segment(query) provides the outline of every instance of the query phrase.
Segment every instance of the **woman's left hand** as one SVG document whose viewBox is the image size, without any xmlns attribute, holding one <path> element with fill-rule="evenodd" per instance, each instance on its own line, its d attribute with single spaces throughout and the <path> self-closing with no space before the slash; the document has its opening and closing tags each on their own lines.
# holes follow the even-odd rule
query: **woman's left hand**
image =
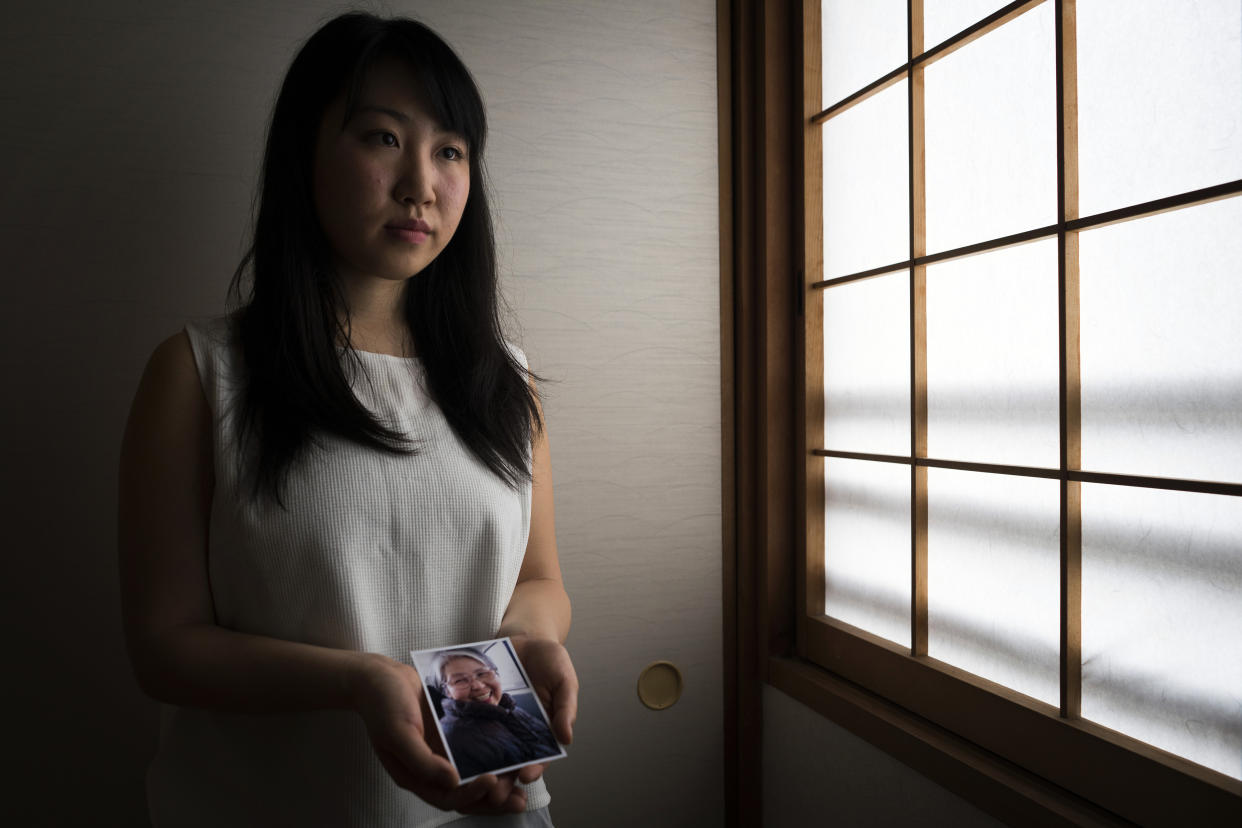
<svg viewBox="0 0 1242 828">
<path fill-rule="evenodd" d="M 559 742 L 567 746 L 573 742 L 573 728 L 577 714 L 579 682 L 567 649 L 558 641 L 551 639 L 533 639 L 520 635 L 512 635 L 511 640 L 515 650 L 531 681 L 533 687 L 551 720 L 554 735 Z M 518 772 L 518 780 L 527 785 L 540 777 L 545 766 L 540 764 L 521 768 Z"/>
</svg>

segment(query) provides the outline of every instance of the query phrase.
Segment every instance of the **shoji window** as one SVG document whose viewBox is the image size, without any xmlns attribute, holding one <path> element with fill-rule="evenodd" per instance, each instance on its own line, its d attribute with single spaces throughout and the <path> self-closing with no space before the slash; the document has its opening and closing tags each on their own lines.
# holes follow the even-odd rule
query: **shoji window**
<svg viewBox="0 0 1242 828">
<path fill-rule="evenodd" d="M 811 0 L 804 13 L 807 78 L 823 94 L 806 119 L 806 440 L 816 461 L 808 467 L 806 587 L 798 641 L 805 657 L 1128 819 L 1155 824 L 1196 824 L 1237 805 L 1242 779 L 1242 4 L 1235 0 L 1068 0 L 1001 4 L 992 0 Z M 1183 798 L 1177 812 L 1145 798 Z"/>
</svg>

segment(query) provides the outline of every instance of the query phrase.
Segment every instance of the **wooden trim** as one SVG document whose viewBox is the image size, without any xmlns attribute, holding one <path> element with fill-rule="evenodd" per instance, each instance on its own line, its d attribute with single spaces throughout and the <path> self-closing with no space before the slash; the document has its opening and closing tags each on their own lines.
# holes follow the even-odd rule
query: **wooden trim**
<svg viewBox="0 0 1242 828">
<path fill-rule="evenodd" d="M 822 524 L 823 457 L 839 457 L 911 465 L 913 512 L 926 511 L 926 468 L 937 467 L 1055 479 L 1062 487 L 1062 663 L 1079 664 L 1080 494 L 1084 482 L 1242 495 L 1242 483 L 1179 480 L 1081 471 L 1078 357 L 1077 242 L 1081 230 L 1241 194 L 1242 179 L 1083 218 L 1077 215 L 1076 108 L 1073 78 L 1073 2 L 1056 0 L 1058 39 L 1058 218 L 1053 225 L 928 255 L 920 227 L 919 94 L 922 68 L 1042 2 L 1015 2 L 926 52 L 915 31 L 922 2 L 908 0 L 909 50 L 907 63 L 826 110 L 815 114 L 809 78 L 798 89 L 804 110 L 794 121 L 801 131 L 800 161 L 805 183 L 802 220 L 791 221 L 805 272 L 800 280 L 787 279 L 783 284 L 806 288 L 803 320 L 791 322 L 802 343 L 794 359 L 809 392 L 793 408 L 800 420 L 795 422 L 796 513 L 806 530 L 796 551 L 807 571 L 784 598 L 796 611 L 796 652 L 817 666 L 780 656 L 781 637 L 771 626 L 785 616 L 775 604 L 783 599 L 767 580 L 761 592 L 771 604 L 760 637 L 770 653 L 763 668 L 771 684 L 802 699 L 935 780 L 1011 824 L 1119 825 L 1127 819 L 1147 826 L 1242 824 L 1242 783 L 1079 718 L 1075 670 L 1063 669 L 1066 681 L 1057 706 L 1038 701 L 922 654 L 918 633 L 920 560 L 927 556 L 912 541 L 912 648 L 903 647 L 817 613 L 823 608 L 823 530 Z M 925 312 L 926 265 L 1055 236 L 1060 250 L 1061 458 L 1055 469 L 955 461 L 926 457 L 925 367 L 920 370 L 916 354 L 926 351 L 918 329 Z M 822 314 L 822 289 L 905 269 L 910 278 L 911 386 L 911 444 L 909 457 L 823 449 L 822 334 L 809 320 L 814 307 Z M 822 218 L 810 215 L 822 199 L 822 174 L 808 180 L 823 155 L 819 124 L 904 76 L 909 79 L 911 203 L 909 260 L 822 280 Z M 818 0 L 803 0 L 799 44 L 808 56 L 820 39 L 811 35 L 809 20 L 819 24 Z M 762 334 L 753 338 L 757 366 L 780 333 L 781 314 L 769 313 Z M 777 575 L 788 551 L 779 544 L 760 553 L 769 556 L 762 577 Z M 757 510 L 777 510 L 780 506 L 756 492 Z M 778 302 L 780 286 L 757 295 Z M 915 516 L 911 535 L 927 537 Z M 767 465 L 769 482 L 779 465 Z"/>
<path fill-rule="evenodd" d="M 1046 479 L 1064 479 L 1079 483 L 1092 483 L 1231 496 L 1242 496 L 1242 483 L 1171 478 L 1069 469 L 1065 471 L 1050 468 L 950 460 L 938 458 L 911 458 L 907 456 L 879 454 L 815 448 L 810 451 L 814 456 L 864 460 L 890 463 L 913 464 L 933 468 L 942 468 L 976 472 L 1022 476 Z"/>
<path fill-rule="evenodd" d="M 810 121 L 814 125 L 819 125 L 888 88 L 907 76 L 909 63 L 900 66 L 824 110 L 812 116 Z"/>
<path fill-rule="evenodd" d="M 1060 470 L 1047 468 L 985 463 L 969 461 L 957 461 L 934 458 L 916 458 L 914 461 L 916 465 L 932 468 L 940 468 L 975 472 L 1021 476 L 1048 479 L 1060 479 L 1064 476 Z"/>
<path fill-rule="evenodd" d="M 794 394 L 795 276 L 802 264 L 797 245 L 800 228 L 794 218 L 795 194 L 802 186 L 791 163 L 801 148 L 801 99 L 795 90 L 796 76 L 788 57 L 801 47 L 799 3 L 788 0 L 766 0 L 760 3 L 761 22 L 760 98 L 761 138 L 757 149 L 759 210 L 757 215 L 759 244 L 756 278 L 760 354 L 757 362 L 759 370 L 761 448 L 757 496 L 764 503 L 760 513 L 760 652 L 765 661 L 769 652 L 786 653 L 793 648 L 795 614 L 787 599 L 793 588 L 795 536 L 794 458 L 797 411 Z"/>
<path fill-rule="evenodd" d="M 908 46 L 910 60 L 908 82 L 909 212 L 909 244 L 911 265 L 909 269 L 909 315 L 910 415 L 911 456 L 921 457 L 927 454 L 928 416 L 927 393 L 927 341 L 926 266 L 913 264 L 926 253 L 926 230 L 924 82 L 923 67 L 915 63 L 913 58 L 923 50 L 923 0 L 907 0 Z M 911 465 L 911 655 L 926 655 L 928 650 L 928 484 L 926 468 Z"/>
<path fill-rule="evenodd" d="M 817 289 L 822 289 L 903 270 L 908 270 L 910 262 L 900 262 L 878 267 L 830 279 L 813 282 L 809 287 Z M 820 184 L 822 190 L 822 178 Z M 822 274 L 822 262 L 820 271 Z"/>
<path fill-rule="evenodd" d="M 726 821 L 730 827 L 761 823 L 762 782 L 753 775 L 754 762 L 762 753 L 762 687 L 769 654 L 792 648 L 797 611 L 789 599 L 794 589 L 795 508 L 794 465 L 798 411 L 794 396 L 795 290 L 793 277 L 802 259 L 795 246 L 801 230 L 793 222 L 799 174 L 789 161 L 800 153 L 801 129 L 800 84 L 789 57 L 799 45 L 800 6 L 792 0 L 720 0 L 717 38 L 727 40 L 729 113 L 729 222 L 722 221 L 722 244 L 729 244 L 729 294 L 721 313 L 730 315 L 732 358 L 728 383 L 722 390 L 722 404 L 731 411 L 735 440 L 725 449 L 733 454 L 733 484 L 725 499 L 732 507 L 732 549 L 726 548 L 725 602 L 726 668 Z"/>
<path fill-rule="evenodd" d="M 795 487 L 800 525 L 806 530 L 797 534 L 800 544 L 796 558 L 804 563 L 798 569 L 795 608 L 799 615 L 817 614 L 823 611 L 826 591 L 825 552 L 826 544 L 824 459 L 806 449 L 825 444 L 823 292 L 809 290 L 808 281 L 823 270 L 823 153 L 822 130 L 809 120 L 819 105 L 822 76 L 820 48 L 822 34 L 821 3 L 803 1 L 801 38 L 803 75 L 802 96 L 803 116 L 801 166 L 803 187 L 799 188 L 803 219 L 800 243 L 803 258 L 799 282 L 803 312 L 799 338 L 795 351 L 798 356 L 797 388 L 804 402 L 802 420 L 794 432 L 799 435 L 798 455 L 805 458 L 800 484 Z"/>
<path fill-rule="evenodd" d="M 914 265 L 926 265 L 970 256 L 1051 237 L 1063 232 L 1075 232 L 1147 217 L 1237 196 L 1242 194 L 1242 179 L 1233 181 L 1108 211 L 1090 216 L 1028 230 L 920 257 L 914 261 Z M 912 262 L 902 261 L 811 283 L 811 288 L 822 289 L 908 268 Z"/>
<path fill-rule="evenodd" d="M 915 67 L 924 67 L 946 56 L 1001 26 L 1045 1 L 1043 0 L 1016 0 L 929 50 L 923 52 L 923 9 L 920 0 L 917 8 L 907 7 L 908 32 L 911 25 L 918 23 L 918 41 L 912 41 L 907 62 L 858 90 L 812 116 L 812 124 L 821 124 L 886 89 L 904 77 Z"/>
<path fill-rule="evenodd" d="M 757 474 L 758 454 L 755 436 L 760 426 L 754 401 L 758 395 L 755 347 L 756 314 L 753 293 L 757 240 L 755 233 L 733 231 L 756 226 L 757 152 L 756 42 L 752 35 L 756 10 L 753 0 L 718 0 L 718 41 L 722 42 L 729 58 L 728 111 L 729 155 L 720 161 L 729 167 L 730 200 L 727 206 L 729 227 L 722 227 L 722 245 L 729 245 L 729 305 L 720 311 L 729 318 L 731 367 L 728 395 L 722 387 L 722 405 L 730 408 L 735 440 L 727 449 L 732 456 L 733 483 L 729 496 L 734 511 L 726 566 L 726 704 L 725 807 L 726 825 L 736 828 L 757 824 L 761 810 L 762 785 L 750 772 L 754 756 L 762 751 L 761 712 L 761 658 L 758 641 L 758 598 L 756 587 L 759 563 L 757 533 L 759 507 L 751 491 Z"/>
<path fill-rule="evenodd" d="M 1242 194 L 1242 178 L 1232 181 L 1181 193 L 1068 221 L 1065 230 L 1070 231 L 1077 231 L 1100 227 L 1135 219 L 1148 217 L 1175 210 L 1208 203 Z"/>
<path fill-rule="evenodd" d="M 909 464 L 911 459 L 907 456 L 882 454 L 819 449 L 811 450 L 812 455 L 823 457 L 830 457 L 892 463 Z"/>
<path fill-rule="evenodd" d="M 1040 5 L 1045 0 L 1015 0 L 988 16 L 923 53 L 914 57 L 912 61 L 925 67 L 945 57 Z"/>
<path fill-rule="evenodd" d="M 773 686 L 880 749 L 989 814 L 1015 828 L 1057 826 L 1084 828 L 1121 828 L 1130 824 L 1054 785 L 861 688 L 802 660 L 776 658 L 769 669 Z"/>
<path fill-rule="evenodd" d="M 991 752 L 1115 814 L 1142 825 L 1175 828 L 1194 825 L 1198 828 L 1235 827 L 1242 816 L 1242 782 L 1089 722 L 1059 717 L 1059 709 L 930 657 L 912 657 L 902 648 L 835 619 L 811 618 L 805 626 L 806 640 L 800 643 L 811 659 L 824 669 L 956 734 L 964 741 Z"/>
<path fill-rule="evenodd" d="M 719 212 L 721 433 L 722 561 L 723 729 L 722 788 L 725 823 L 732 828 L 738 828 L 746 765 L 740 723 L 744 718 L 739 690 L 742 671 L 740 656 L 738 529 L 737 464 L 738 429 L 736 419 L 737 392 L 735 354 L 735 249 L 738 245 L 734 232 L 734 85 L 732 35 L 732 13 L 730 0 L 716 0 L 717 43 L 718 168 Z"/>
<path fill-rule="evenodd" d="M 1062 230 L 1058 235 L 1059 458 L 1062 477 L 1060 484 L 1059 641 L 1060 716 L 1078 719 L 1081 714 L 1082 676 L 1081 613 L 1082 550 L 1081 511 L 1081 483 L 1068 478 L 1068 471 L 1081 469 L 1081 407 L 1079 281 L 1079 232 Z M 1058 130 L 1058 223 L 1062 228 L 1079 213 L 1078 170 L 1076 0 L 1055 0 L 1055 48 L 1058 70 L 1056 87 Z"/>
<path fill-rule="evenodd" d="M 1189 492 L 1234 496 L 1242 496 L 1242 483 L 1207 481 L 1085 471 L 1069 472 L 1070 479 L 1080 482 L 1106 484 Z"/>
</svg>

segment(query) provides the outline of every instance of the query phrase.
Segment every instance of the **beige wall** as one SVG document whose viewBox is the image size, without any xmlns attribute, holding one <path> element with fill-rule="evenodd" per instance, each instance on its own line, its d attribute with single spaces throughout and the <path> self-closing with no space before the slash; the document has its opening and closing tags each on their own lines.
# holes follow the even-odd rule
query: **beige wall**
<svg viewBox="0 0 1242 828">
<path fill-rule="evenodd" d="M 571 643 L 583 681 L 578 739 L 568 759 L 548 771 L 559 825 L 721 825 L 720 487 L 715 2 L 409 0 L 384 6 L 424 19 L 456 45 L 482 85 L 494 124 L 490 157 L 505 278 L 518 340 L 551 383 L 546 388 L 563 566 L 576 611 Z M 64 0 L 9 10 L 0 43 L 2 189 L 0 247 L 7 276 L 3 471 L 6 542 L 5 629 L 17 656 L 7 664 L 6 701 L 18 724 L 5 748 L 8 781 L 42 824 L 142 824 L 142 771 L 155 746 L 155 711 L 130 680 L 120 637 L 115 570 L 115 471 L 122 425 L 141 368 L 152 347 L 190 318 L 217 314 L 241 249 L 267 110 L 296 43 L 339 6 L 317 2 Z M 655 659 L 672 659 L 685 671 L 686 696 L 668 712 L 648 712 L 634 697 L 638 670 Z"/>
<path fill-rule="evenodd" d="M 763 781 L 764 785 L 763 824 L 767 828 L 804 828 L 827 825 L 856 828 L 1001 828 L 1002 823 L 866 742 L 770 686 L 763 691 Z"/>
</svg>

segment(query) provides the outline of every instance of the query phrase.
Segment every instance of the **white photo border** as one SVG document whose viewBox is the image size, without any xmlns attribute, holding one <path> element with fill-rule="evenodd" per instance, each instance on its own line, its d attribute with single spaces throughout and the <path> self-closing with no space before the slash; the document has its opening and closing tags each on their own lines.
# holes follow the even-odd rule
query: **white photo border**
<svg viewBox="0 0 1242 828">
<path fill-rule="evenodd" d="M 460 775 L 461 771 L 443 728 L 441 712 L 431 691 L 430 682 L 438 680 L 430 672 L 430 666 L 437 655 L 446 651 L 469 648 L 485 653 L 497 644 L 503 644 L 510 660 L 516 667 L 524 685 L 521 695 L 530 695 L 537 707 L 542 721 L 558 748 L 558 752 L 520 763 L 484 771 L 469 777 L 460 778 L 460 784 L 464 784 L 489 773 L 497 775 L 533 764 L 542 764 L 568 756 L 564 745 L 557 739 L 551 725 L 550 718 L 513 646 L 510 637 L 500 638 L 466 643 L 423 650 L 410 650 L 411 660 L 421 679 L 422 690 L 432 711 L 440 739 L 450 762 Z"/>
</svg>

